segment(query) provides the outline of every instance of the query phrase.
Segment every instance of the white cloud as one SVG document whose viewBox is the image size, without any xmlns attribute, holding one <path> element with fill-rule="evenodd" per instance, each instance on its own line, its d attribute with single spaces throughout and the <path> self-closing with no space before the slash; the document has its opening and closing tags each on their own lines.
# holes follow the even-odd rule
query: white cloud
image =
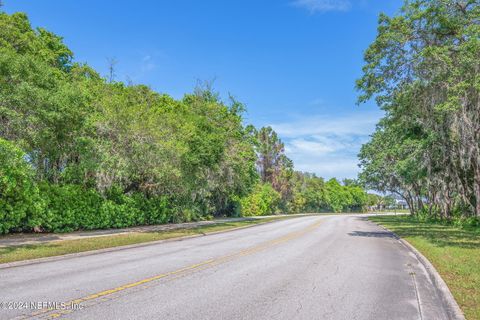
<svg viewBox="0 0 480 320">
<path fill-rule="evenodd" d="M 313 172 L 328 179 L 332 177 L 343 178 L 355 178 L 359 172 L 357 156 L 362 144 L 369 140 L 369 136 L 374 130 L 376 124 L 381 116 L 381 112 L 367 112 L 359 109 L 358 111 L 333 117 L 329 115 L 315 115 L 307 118 L 303 117 L 286 123 L 272 124 L 272 128 L 277 132 L 284 141 L 287 155 L 293 160 L 296 170 Z"/>
<path fill-rule="evenodd" d="M 380 116 L 379 112 L 371 113 L 373 112 L 367 113 L 360 111 L 354 113 L 333 117 L 329 115 L 313 115 L 306 118 L 300 118 L 293 122 L 276 124 L 271 125 L 277 133 L 284 137 L 289 137 L 289 138 L 307 135 L 317 135 L 324 136 L 329 134 L 332 135 L 367 135 L 371 133 Z"/>
<path fill-rule="evenodd" d="M 290 141 L 286 147 L 286 152 L 293 153 L 301 153 L 307 150 L 313 154 L 320 155 L 322 154 L 334 152 L 336 148 L 331 144 L 313 140 L 307 140 L 303 138 L 298 139 L 294 139 Z"/>
<path fill-rule="evenodd" d="M 351 7 L 351 2 L 348 0 L 296 0 L 291 3 L 295 6 L 306 9 L 312 14 L 320 12 L 335 11 L 348 11 Z"/>
<path fill-rule="evenodd" d="M 307 172 L 314 172 L 319 176 L 323 177 L 328 180 L 329 179 L 335 177 L 340 180 L 347 178 L 356 178 L 358 173 L 358 163 L 357 159 L 347 158 L 349 159 L 341 158 L 329 158 L 312 161 L 296 163 L 295 166 L 296 170 Z"/>
<path fill-rule="evenodd" d="M 153 75 L 158 68 L 162 62 L 167 56 L 163 52 L 157 51 L 150 54 L 147 54 L 139 52 L 137 58 L 136 62 L 131 64 L 130 69 L 130 73 L 125 75 L 127 82 L 134 84 L 135 83 L 144 83 L 149 82 L 147 79 Z"/>
<path fill-rule="evenodd" d="M 156 68 L 156 64 L 155 64 L 151 55 L 145 55 L 142 60 L 141 69 L 142 72 L 147 72 L 152 70 Z"/>
</svg>

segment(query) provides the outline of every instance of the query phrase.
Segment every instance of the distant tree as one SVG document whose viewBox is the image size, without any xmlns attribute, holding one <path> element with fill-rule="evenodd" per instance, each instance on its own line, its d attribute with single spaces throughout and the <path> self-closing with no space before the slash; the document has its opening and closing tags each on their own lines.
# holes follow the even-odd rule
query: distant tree
<svg viewBox="0 0 480 320">
<path fill-rule="evenodd" d="M 383 201 L 386 207 L 392 207 L 396 205 L 396 199 L 392 196 L 388 195 L 383 198 Z"/>
<path fill-rule="evenodd" d="M 283 142 L 279 138 L 276 132 L 270 127 L 264 127 L 255 133 L 256 138 L 257 166 L 260 176 L 262 182 L 271 184 L 276 191 L 280 193 L 284 202 L 288 201 L 291 196 L 292 188 L 293 166 L 293 162 L 286 156 Z"/>
<path fill-rule="evenodd" d="M 115 58 L 107 58 L 108 66 L 108 82 L 111 83 L 114 81 L 115 81 L 116 75 L 116 66 L 118 62 Z"/>
</svg>

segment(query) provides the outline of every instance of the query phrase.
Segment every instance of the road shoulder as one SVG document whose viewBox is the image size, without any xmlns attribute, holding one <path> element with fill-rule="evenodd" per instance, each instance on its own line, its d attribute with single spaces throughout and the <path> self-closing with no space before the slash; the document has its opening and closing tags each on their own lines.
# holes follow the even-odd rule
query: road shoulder
<svg viewBox="0 0 480 320">
<path fill-rule="evenodd" d="M 414 254 L 416 258 L 423 266 L 436 290 L 439 297 L 444 305 L 443 306 L 445 310 L 451 319 L 460 320 L 465 320 L 465 317 L 461 309 L 452 294 L 449 288 L 443 279 L 433 265 L 423 254 L 407 241 L 403 239 L 398 235 L 394 232 L 382 225 L 376 222 L 372 221 L 383 229 L 393 234 L 396 239 L 408 250 Z"/>
</svg>

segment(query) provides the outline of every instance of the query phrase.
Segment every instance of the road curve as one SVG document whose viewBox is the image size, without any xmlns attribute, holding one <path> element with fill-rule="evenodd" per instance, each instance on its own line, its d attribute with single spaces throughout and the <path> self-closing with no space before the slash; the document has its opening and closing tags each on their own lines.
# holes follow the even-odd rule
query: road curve
<svg viewBox="0 0 480 320">
<path fill-rule="evenodd" d="M 52 318 L 79 319 L 397 319 L 448 319 L 437 292 L 422 264 L 394 236 L 363 217 L 348 216 L 310 217 L 285 220 L 220 234 L 61 260 L 4 269 L 0 269 L 0 319 L 48 319 Z"/>
</svg>

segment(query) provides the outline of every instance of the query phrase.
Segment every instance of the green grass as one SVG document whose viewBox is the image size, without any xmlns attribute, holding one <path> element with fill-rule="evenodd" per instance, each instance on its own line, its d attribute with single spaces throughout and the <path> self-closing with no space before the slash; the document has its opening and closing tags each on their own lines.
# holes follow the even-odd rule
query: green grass
<svg viewBox="0 0 480 320">
<path fill-rule="evenodd" d="M 457 302 L 464 312 L 467 319 L 480 319 L 480 228 L 462 228 L 438 223 L 422 223 L 409 216 L 384 216 L 382 217 L 370 217 L 371 220 L 384 226 L 406 240 L 421 252 L 435 267 L 449 287 Z"/>
<path fill-rule="evenodd" d="M 220 223 L 192 228 L 154 232 L 132 233 L 74 240 L 62 240 L 48 243 L 6 247 L 0 247 L 0 263 L 4 263 L 25 260 L 82 252 L 101 249 L 161 240 L 171 239 L 180 237 L 198 235 L 252 225 L 270 222 L 283 219 L 295 218 L 295 216 L 281 217 L 274 217 L 262 219 L 250 220 L 234 222 Z"/>
</svg>

